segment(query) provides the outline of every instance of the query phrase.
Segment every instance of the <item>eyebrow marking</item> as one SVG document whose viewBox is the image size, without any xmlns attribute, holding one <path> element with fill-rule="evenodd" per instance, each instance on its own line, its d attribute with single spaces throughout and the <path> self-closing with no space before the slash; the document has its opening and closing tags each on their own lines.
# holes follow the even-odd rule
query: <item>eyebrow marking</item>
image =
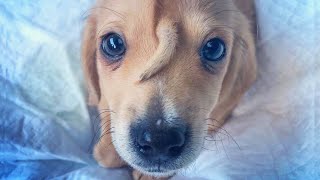
<svg viewBox="0 0 320 180">
<path fill-rule="evenodd" d="M 95 11 L 100 10 L 106 10 L 112 13 L 124 21 L 125 21 L 125 16 L 117 11 L 107 7 L 101 6 L 97 6 L 92 8 L 91 8 L 84 12 L 82 16 L 85 20 L 88 16 L 92 15 L 96 15 L 97 12 Z"/>
<path fill-rule="evenodd" d="M 177 32 L 177 28 L 173 21 L 172 21 L 168 19 L 164 19 L 159 22 L 158 27 L 156 34 L 157 34 L 159 40 L 159 44 L 157 49 L 153 56 L 151 58 L 147 63 L 146 67 L 141 75 L 139 81 L 144 81 L 150 78 L 161 70 L 166 66 L 168 65 L 176 49 L 177 42 L 178 38 Z"/>
</svg>

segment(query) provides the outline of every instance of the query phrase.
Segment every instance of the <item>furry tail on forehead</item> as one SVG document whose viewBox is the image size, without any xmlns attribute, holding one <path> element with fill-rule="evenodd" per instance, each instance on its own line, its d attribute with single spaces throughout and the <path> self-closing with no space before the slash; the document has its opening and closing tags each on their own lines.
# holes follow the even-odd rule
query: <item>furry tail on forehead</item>
<svg viewBox="0 0 320 180">
<path fill-rule="evenodd" d="M 159 23 L 157 29 L 157 34 L 159 42 L 159 44 L 156 51 L 147 64 L 146 67 L 140 77 L 140 81 L 143 81 L 148 79 L 152 76 L 158 72 L 167 65 L 168 65 L 175 51 L 178 39 L 177 28 L 175 24 L 171 20 L 167 19 L 162 19 Z"/>
</svg>

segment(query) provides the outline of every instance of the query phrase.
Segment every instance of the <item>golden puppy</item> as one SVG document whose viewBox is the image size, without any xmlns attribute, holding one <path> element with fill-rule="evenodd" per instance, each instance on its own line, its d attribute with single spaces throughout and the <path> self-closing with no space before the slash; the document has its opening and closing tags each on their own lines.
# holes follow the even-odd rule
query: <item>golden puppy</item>
<svg viewBox="0 0 320 180">
<path fill-rule="evenodd" d="M 147 179 L 153 177 L 168 177 L 172 175 L 178 170 L 187 166 L 195 160 L 201 152 L 203 139 L 208 131 L 213 131 L 219 128 L 238 102 L 240 98 L 253 82 L 256 76 L 256 70 L 255 47 L 252 22 L 252 0 L 241 1 L 223 0 L 98 0 L 89 17 L 84 30 L 82 51 L 83 65 L 88 84 L 90 102 L 97 106 L 101 113 L 108 113 L 101 120 L 102 129 L 100 142 L 95 145 L 94 156 L 101 166 L 108 167 L 118 167 L 128 164 L 136 170 L 133 174 L 135 179 Z M 207 120 L 211 120 L 210 127 Z"/>
</svg>

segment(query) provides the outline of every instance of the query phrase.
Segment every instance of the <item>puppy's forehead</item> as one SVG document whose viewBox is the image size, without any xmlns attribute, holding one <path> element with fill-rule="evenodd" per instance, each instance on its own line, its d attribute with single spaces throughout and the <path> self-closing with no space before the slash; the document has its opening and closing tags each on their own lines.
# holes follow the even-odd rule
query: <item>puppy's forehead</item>
<svg viewBox="0 0 320 180">
<path fill-rule="evenodd" d="M 103 19 L 106 21 L 117 21 L 118 23 L 122 23 L 126 25 L 127 26 L 133 25 L 137 26 L 143 24 L 143 23 L 147 24 L 153 22 L 154 20 L 156 9 L 155 11 L 156 2 L 158 1 L 150 0 L 129 0 L 131 1 L 125 0 L 98 0 L 95 8 L 95 15 L 99 18 Z"/>
<path fill-rule="evenodd" d="M 211 30 L 213 26 L 223 23 L 231 24 L 225 21 L 232 21 L 231 16 L 235 15 L 236 10 L 233 6 L 232 0 L 129 0 L 98 0 L 96 9 L 98 17 L 103 19 L 106 21 L 97 21 L 100 23 L 114 21 L 123 26 L 122 28 L 131 29 L 141 32 L 141 30 L 145 31 L 152 30 L 154 31 L 159 21 L 163 18 L 169 18 L 173 21 L 178 23 L 185 28 L 192 28 L 193 31 L 198 30 L 197 34 L 204 34 Z"/>
</svg>

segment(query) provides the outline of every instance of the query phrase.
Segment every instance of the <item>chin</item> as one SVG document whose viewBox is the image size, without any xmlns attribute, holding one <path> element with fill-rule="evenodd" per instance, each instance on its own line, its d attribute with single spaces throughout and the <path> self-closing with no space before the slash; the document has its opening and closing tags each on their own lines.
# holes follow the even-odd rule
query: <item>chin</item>
<svg viewBox="0 0 320 180">
<path fill-rule="evenodd" d="M 169 177 L 174 175 L 179 169 L 173 170 L 167 170 L 163 168 L 150 168 L 148 169 L 140 167 L 136 165 L 131 165 L 133 168 L 146 175 L 154 177 L 160 177 L 158 178 L 165 177 Z"/>
</svg>

